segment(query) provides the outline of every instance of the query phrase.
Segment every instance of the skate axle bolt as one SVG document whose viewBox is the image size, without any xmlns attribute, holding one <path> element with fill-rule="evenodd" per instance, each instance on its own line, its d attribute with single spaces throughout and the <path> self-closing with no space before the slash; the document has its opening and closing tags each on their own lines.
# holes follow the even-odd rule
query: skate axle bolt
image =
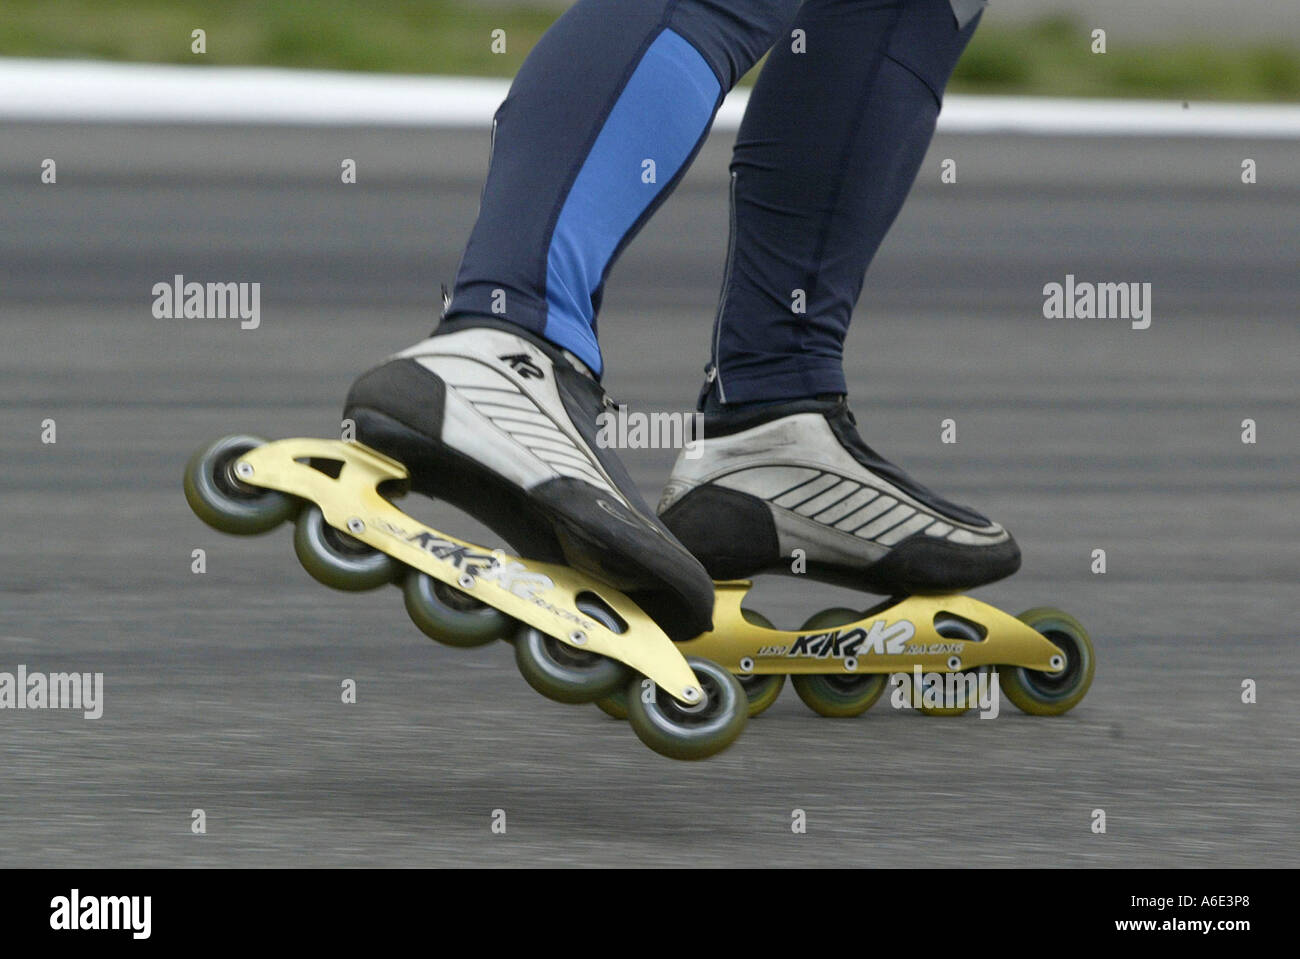
<svg viewBox="0 0 1300 959">
<path fill-rule="evenodd" d="M 687 702 L 694 703 L 700 699 L 701 695 L 701 691 L 695 687 L 688 687 L 683 690 L 683 697 Z"/>
<path fill-rule="evenodd" d="M 960 669 L 962 664 L 960 657 L 954 655 L 948 658 L 947 665 L 949 670 L 956 671 Z"/>
<path fill-rule="evenodd" d="M 248 479 L 252 477 L 254 473 L 254 468 L 246 462 L 240 461 L 234 466 L 235 475 L 242 479 Z"/>
<path fill-rule="evenodd" d="M 579 630 L 575 630 L 569 634 L 569 640 L 573 645 L 580 646 L 587 644 L 588 639 L 587 635 L 583 632 Z"/>
<path fill-rule="evenodd" d="M 854 672 L 857 668 L 857 661 L 855 657 L 846 657 L 843 662 L 844 669 L 849 672 Z"/>
<path fill-rule="evenodd" d="M 467 573 L 462 573 L 458 579 L 458 584 L 462 589 L 467 590 L 474 588 L 476 581 L 474 577 Z"/>
<path fill-rule="evenodd" d="M 1049 661 L 1049 665 L 1052 671 L 1059 671 L 1065 668 L 1065 659 L 1060 655 L 1054 655 Z"/>
<path fill-rule="evenodd" d="M 347 527 L 349 532 L 353 534 L 359 534 L 365 531 L 366 527 L 363 521 L 356 517 L 352 517 L 347 520 Z"/>
<path fill-rule="evenodd" d="M 746 656 L 741 659 L 739 665 L 740 672 L 747 674 L 752 673 L 755 665 L 754 660 L 750 657 Z"/>
</svg>

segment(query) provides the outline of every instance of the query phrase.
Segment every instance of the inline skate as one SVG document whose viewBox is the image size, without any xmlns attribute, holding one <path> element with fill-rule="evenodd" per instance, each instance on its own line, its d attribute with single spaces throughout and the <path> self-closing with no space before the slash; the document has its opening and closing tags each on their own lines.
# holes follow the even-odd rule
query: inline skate
<svg viewBox="0 0 1300 959">
<path fill-rule="evenodd" d="M 530 685 L 553 700 L 570 703 L 595 701 L 631 683 L 639 688 L 630 719 L 638 737 L 656 752 L 677 759 L 700 759 L 716 753 L 736 739 L 746 720 L 745 696 L 729 673 L 710 661 L 689 657 L 625 594 L 571 568 L 482 548 L 420 523 L 393 505 L 409 484 L 408 472 L 400 463 L 361 444 L 319 439 L 287 439 L 269 443 L 250 436 L 229 436 L 200 449 L 186 466 L 184 486 L 187 500 L 200 519 L 221 532 L 240 535 L 260 534 L 294 520 L 293 545 L 300 563 L 315 579 L 336 589 L 358 591 L 397 583 L 413 623 L 433 640 L 469 648 L 502 639 L 512 643 L 519 670 Z M 653 681 L 656 695 L 640 696 L 641 679 Z"/>
<path fill-rule="evenodd" d="M 700 658 L 686 659 L 676 643 L 709 629 L 713 590 L 707 573 L 641 499 L 618 460 L 595 442 L 597 416 L 609 405 L 597 380 L 576 359 L 523 330 L 482 320 L 472 324 L 443 324 L 433 335 L 362 375 L 351 388 L 343 415 L 355 428 L 355 440 L 288 439 L 270 443 L 247 436 L 226 437 L 195 453 L 185 470 L 185 494 L 196 515 L 218 530 L 238 534 L 259 534 L 293 518 L 295 552 L 311 576 L 334 588 L 360 591 L 396 582 L 415 625 L 436 641 L 471 647 L 503 637 L 513 644 L 517 665 L 530 686 L 561 702 L 592 702 L 648 678 L 654 694 L 637 696 L 629 712 L 636 734 L 653 750 L 675 759 L 699 759 L 716 753 L 736 739 L 748 718 L 743 687 L 727 670 Z M 518 553 L 485 549 L 422 524 L 393 504 L 408 490 L 455 505 L 487 524 Z"/>
<path fill-rule="evenodd" d="M 918 483 L 862 442 L 843 395 L 705 413 L 705 437 L 693 456 L 680 456 L 660 503 L 660 517 L 717 580 L 712 629 L 683 646 L 684 652 L 713 659 L 741 678 L 753 716 L 772 705 L 789 675 L 799 697 L 818 714 L 837 717 L 862 714 L 882 696 L 891 675 L 903 675 L 905 702 L 930 715 L 956 715 L 969 709 L 966 699 L 936 701 L 923 686 L 938 674 L 973 682 L 981 671 L 997 669 L 1000 689 L 1020 710 L 1037 715 L 1060 715 L 1085 696 L 1094 675 L 1094 652 L 1088 635 L 1076 620 L 1059 610 L 1038 607 L 1014 617 L 961 593 L 1012 574 L 1020 565 L 1020 550 L 1008 531 L 972 509 L 949 502 Z M 796 574 L 890 597 L 864 610 L 838 608 L 821 611 L 796 630 L 780 630 L 743 603 L 756 573 Z M 610 715 L 623 716 L 627 702 L 621 693 L 599 702 Z"/>
</svg>

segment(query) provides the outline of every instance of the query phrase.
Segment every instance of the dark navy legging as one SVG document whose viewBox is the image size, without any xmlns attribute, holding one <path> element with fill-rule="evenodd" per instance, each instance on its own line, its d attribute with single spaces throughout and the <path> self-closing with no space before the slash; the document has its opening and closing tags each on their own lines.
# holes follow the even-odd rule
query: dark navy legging
<svg viewBox="0 0 1300 959">
<path fill-rule="evenodd" d="M 753 91 L 733 152 L 731 235 L 713 340 L 714 402 L 753 402 L 846 391 L 841 365 L 842 343 L 869 264 L 910 189 L 931 139 L 946 83 L 979 18 L 960 27 L 949 0 L 677 0 L 580 0 L 547 32 L 524 63 L 494 121 L 492 154 L 479 215 L 457 275 L 447 320 L 489 315 L 526 327 L 576 355 L 599 374 L 603 370 L 595 327 L 606 276 L 622 250 L 674 188 L 694 158 L 726 93 L 769 47 L 773 50 Z"/>
</svg>

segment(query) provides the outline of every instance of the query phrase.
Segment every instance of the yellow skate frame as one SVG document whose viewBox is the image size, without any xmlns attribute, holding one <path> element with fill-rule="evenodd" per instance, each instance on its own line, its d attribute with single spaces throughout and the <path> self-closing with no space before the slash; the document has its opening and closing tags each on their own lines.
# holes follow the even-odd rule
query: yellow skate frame
<svg viewBox="0 0 1300 959">
<path fill-rule="evenodd" d="M 294 438 L 271 442 L 245 453 L 233 466 L 241 482 L 287 493 L 316 503 L 330 526 L 573 647 L 613 658 L 646 676 L 678 700 L 689 705 L 699 702 L 700 686 L 679 647 L 626 595 L 566 566 L 521 559 L 497 550 L 488 550 L 423 525 L 394 506 L 377 491 L 381 483 L 407 480 L 410 474 L 402 464 L 362 444 L 310 438 Z M 617 634 L 577 608 L 577 599 L 584 594 L 594 594 L 627 623 L 627 631 Z M 307 464 L 308 457 L 343 463 L 337 479 Z"/>
<path fill-rule="evenodd" d="M 909 597 L 858 621 L 838 627 L 790 631 L 765 628 L 745 620 L 740 605 L 753 584 L 748 581 L 715 582 L 714 630 L 679 646 L 684 655 L 705 657 L 740 675 L 785 674 L 857 674 L 911 672 L 916 665 L 928 672 L 957 672 L 986 665 L 1017 666 L 1047 672 L 1059 672 L 1064 662 L 1062 651 L 1047 638 L 1018 619 L 987 604 L 960 594 Z M 936 614 L 949 613 L 980 626 L 985 636 L 981 641 L 942 638 L 933 626 Z"/>
</svg>

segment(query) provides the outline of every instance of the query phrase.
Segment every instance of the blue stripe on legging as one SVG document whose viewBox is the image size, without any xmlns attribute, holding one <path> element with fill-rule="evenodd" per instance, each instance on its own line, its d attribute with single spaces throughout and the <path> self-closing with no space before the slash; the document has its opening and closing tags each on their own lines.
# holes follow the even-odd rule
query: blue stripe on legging
<svg viewBox="0 0 1300 959">
<path fill-rule="evenodd" d="M 574 353 L 599 374 L 601 359 L 595 335 L 592 298 L 613 255 L 632 227 L 687 162 L 712 118 L 721 90 L 718 80 L 699 52 L 677 33 L 665 29 L 647 49 L 601 129 L 561 209 L 548 249 L 546 338 Z M 643 182 L 643 162 L 648 159 L 655 161 L 655 183 Z"/>
</svg>

